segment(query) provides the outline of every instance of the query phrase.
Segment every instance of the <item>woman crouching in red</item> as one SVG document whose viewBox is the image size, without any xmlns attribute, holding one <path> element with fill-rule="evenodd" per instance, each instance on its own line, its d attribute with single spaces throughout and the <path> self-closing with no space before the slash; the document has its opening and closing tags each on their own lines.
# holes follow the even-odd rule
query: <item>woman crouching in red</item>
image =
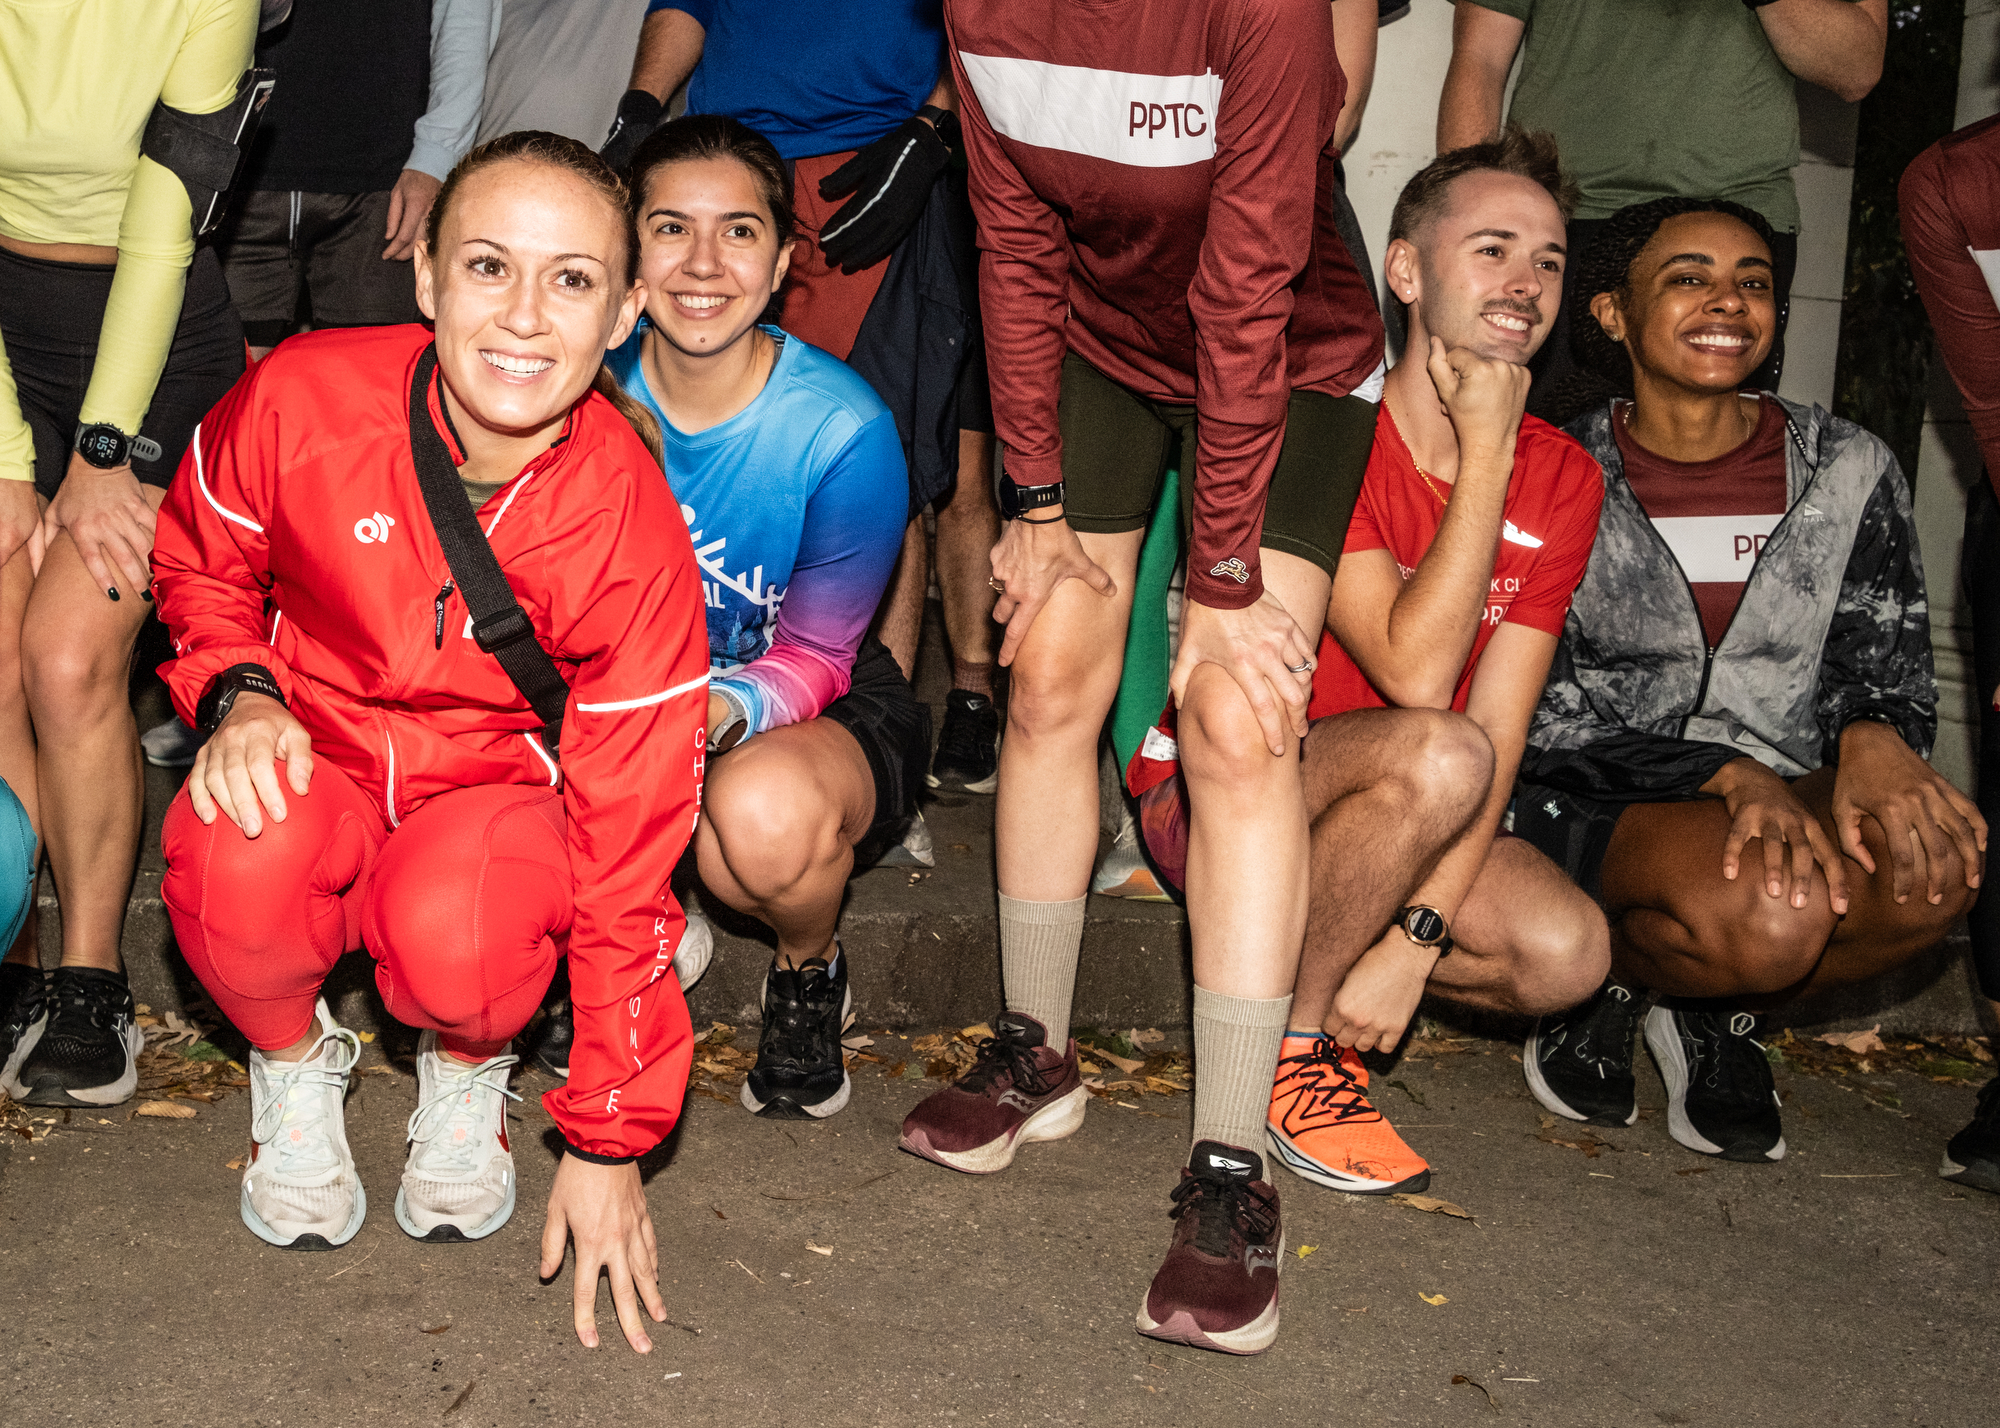
<svg viewBox="0 0 2000 1428">
<path fill-rule="evenodd" d="M 568 1144 L 549 1198 L 541 1271 L 552 1276 L 575 1238 L 577 1334 L 592 1347 L 598 1268 L 608 1268 L 620 1322 L 635 1348 L 649 1349 L 636 1299 L 661 1320 L 655 1240 L 635 1160 L 668 1134 L 680 1110 L 692 1052 L 688 1015 L 670 965 L 685 922 L 667 881 L 695 826 L 702 770 L 707 654 L 699 579 L 683 520 L 646 444 L 596 383 L 606 347 L 626 338 L 642 308 L 622 185 L 585 147 L 549 134 L 515 133 L 468 154 L 439 192 L 416 262 L 419 301 L 436 325 L 320 332 L 288 341 L 244 378 L 201 424 L 160 517 L 154 587 L 179 657 L 165 669 L 180 714 L 213 732 L 165 823 L 166 897 L 181 951 L 220 1007 L 250 1040 L 254 1152 L 242 1180 L 241 1215 L 253 1233 L 279 1247 L 329 1249 L 353 1238 L 367 1207 L 342 1126 L 342 1093 L 359 1045 L 333 1021 L 319 989 L 342 952 L 367 945 L 389 1013 L 424 1032 L 396 1221 L 421 1240 L 480 1239 L 507 1222 L 516 1194 L 505 1112 L 510 1046 L 567 954 L 577 1021 L 570 1082 L 543 1099 Z M 463 590 L 477 561 L 440 543 L 455 514 L 439 491 L 469 502 L 534 636 L 508 653 L 561 673 L 568 694 L 547 726 L 475 631 Z"/>
</svg>

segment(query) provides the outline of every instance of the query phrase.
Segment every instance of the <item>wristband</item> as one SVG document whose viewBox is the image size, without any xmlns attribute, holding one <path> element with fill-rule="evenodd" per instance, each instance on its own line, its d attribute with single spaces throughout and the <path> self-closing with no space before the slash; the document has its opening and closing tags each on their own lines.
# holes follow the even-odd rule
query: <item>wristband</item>
<svg viewBox="0 0 2000 1428">
<path fill-rule="evenodd" d="M 1020 516 L 1013 518 L 1020 524 L 1039 526 L 1060 523 L 1066 518 L 1059 514 L 1038 519 L 1025 516 Z"/>
<path fill-rule="evenodd" d="M 211 681 L 197 705 L 196 726 L 203 735 L 212 735 L 231 710 L 238 696 L 245 692 L 254 692 L 273 699 L 289 708 L 281 689 L 268 669 L 252 663 L 242 663 L 224 670 Z"/>
<path fill-rule="evenodd" d="M 942 140 L 951 148 L 958 148 L 960 139 L 960 122 L 956 113 L 927 103 L 917 111 L 917 117 L 928 121 Z"/>
</svg>

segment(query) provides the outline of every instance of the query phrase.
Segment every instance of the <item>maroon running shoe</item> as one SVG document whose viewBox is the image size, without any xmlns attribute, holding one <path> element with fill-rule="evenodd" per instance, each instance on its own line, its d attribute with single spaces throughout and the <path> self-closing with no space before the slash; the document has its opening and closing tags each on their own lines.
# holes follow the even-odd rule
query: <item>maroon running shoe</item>
<svg viewBox="0 0 2000 1428">
<path fill-rule="evenodd" d="M 1021 1143 L 1061 1139 L 1081 1126 L 1089 1093 L 1081 1082 L 1075 1043 L 1070 1040 L 1061 1054 L 1047 1045 L 1045 1027 L 1032 1017 L 1006 1012 L 994 1020 L 994 1035 L 979 1042 L 975 1063 L 958 1082 L 927 1097 L 906 1117 L 899 1141 L 901 1148 L 948 1167 L 973 1174 L 991 1174 L 1008 1167 Z"/>
<path fill-rule="evenodd" d="M 1155 1338 L 1238 1355 L 1260 1354 L 1275 1340 L 1279 1325 L 1279 1262 L 1284 1251 L 1278 1192 L 1264 1179 L 1260 1155 L 1213 1141 L 1198 1142 L 1173 1196 L 1176 1228 L 1167 1257 L 1155 1276 L 1137 1317 L 1138 1332 Z"/>
</svg>

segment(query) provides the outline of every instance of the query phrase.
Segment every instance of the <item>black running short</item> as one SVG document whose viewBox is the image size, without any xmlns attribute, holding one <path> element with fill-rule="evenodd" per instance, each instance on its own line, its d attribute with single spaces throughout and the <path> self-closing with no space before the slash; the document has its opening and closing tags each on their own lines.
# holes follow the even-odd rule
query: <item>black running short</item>
<svg viewBox="0 0 2000 1428">
<path fill-rule="evenodd" d="M 1191 523 L 1195 477 L 1196 413 L 1193 405 L 1160 402 L 1135 394 L 1070 353 L 1063 361 L 1059 405 L 1066 521 L 1074 530 L 1118 534 L 1148 527 L 1178 435 L 1182 442 L 1182 525 Z M 1268 490 L 1260 545 L 1306 559 L 1332 576 L 1337 564 L 1373 442 L 1377 404 L 1357 396 L 1335 397 L 1308 391 L 1292 392 L 1283 444 Z"/>
<path fill-rule="evenodd" d="M 1619 819 L 1630 804 L 1592 800 L 1521 781 L 1517 783 L 1513 807 L 1513 833 L 1550 858 L 1577 886 L 1602 905 L 1602 866 Z"/>
<path fill-rule="evenodd" d="M 92 373 L 106 305 L 115 270 L 112 266 L 51 261 L 0 250 L 0 334 L 34 443 L 36 488 L 41 495 L 52 500 L 66 475 L 82 406 Z M 199 422 L 245 371 L 244 335 L 213 251 L 202 245 L 192 257 L 180 316 L 165 365 L 138 434 L 160 443 L 162 455 L 156 462 L 133 457 L 133 472 L 142 485 L 168 487 Z"/>
<path fill-rule="evenodd" d="M 901 839 L 917 807 L 917 793 L 923 786 L 931 742 L 930 710 L 919 701 L 893 656 L 871 635 L 860 646 L 852 671 L 850 691 L 825 708 L 822 716 L 839 724 L 857 739 L 869 766 L 875 789 L 875 815 L 867 833 L 857 847 L 857 869 Z"/>
<path fill-rule="evenodd" d="M 307 323 L 315 327 L 389 325 L 423 320 L 415 299 L 413 261 L 383 259 L 390 193 L 339 194 L 269 190 L 241 195 L 217 238 L 224 269 L 250 341 L 258 347 L 272 347 Z"/>
</svg>

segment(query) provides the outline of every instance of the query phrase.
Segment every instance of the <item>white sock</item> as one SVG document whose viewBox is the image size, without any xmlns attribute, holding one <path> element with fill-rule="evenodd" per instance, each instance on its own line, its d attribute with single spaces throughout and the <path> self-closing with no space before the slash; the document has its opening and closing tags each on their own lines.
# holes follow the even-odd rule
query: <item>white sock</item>
<svg viewBox="0 0 2000 1428">
<path fill-rule="evenodd" d="M 1064 1051 L 1069 1037 L 1071 1008 L 1087 898 L 1048 902 L 1022 900 L 998 894 L 1004 998 L 1007 1010 L 1036 1018 L 1044 1025 L 1050 1047 Z"/>
<path fill-rule="evenodd" d="M 1285 1034 L 1292 998 L 1250 999 L 1220 994 L 1195 986 L 1193 1014 L 1195 1091 L 1193 1141 L 1211 1140 L 1264 1155 L 1266 1127 L 1279 1048 Z"/>
</svg>

